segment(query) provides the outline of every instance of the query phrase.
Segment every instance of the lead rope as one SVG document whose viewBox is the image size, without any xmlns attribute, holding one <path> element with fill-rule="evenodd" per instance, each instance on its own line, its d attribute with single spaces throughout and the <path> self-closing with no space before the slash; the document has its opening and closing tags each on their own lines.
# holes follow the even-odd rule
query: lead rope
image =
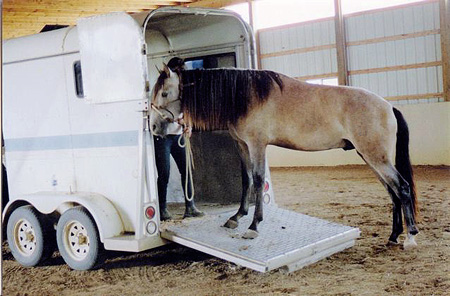
<svg viewBox="0 0 450 296">
<path fill-rule="evenodd" d="M 178 140 L 178 144 L 181 148 L 185 148 L 186 162 L 186 169 L 185 190 L 186 200 L 190 202 L 191 201 L 193 200 L 195 194 L 193 182 L 193 173 L 194 163 L 191 145 L 189 136 L 186 135 L 186 132 L 183 131 L 183 133 L 179 138 Z M 188 180 L 190 180 L 191 188 L 191 196 L 188 195 L 189 184 Z M 182 144 L 182 139 L 184 139 L 184 144 Z M 183 124 L 183 129 L 184 131 L 185 126 Z"/>
</svg>

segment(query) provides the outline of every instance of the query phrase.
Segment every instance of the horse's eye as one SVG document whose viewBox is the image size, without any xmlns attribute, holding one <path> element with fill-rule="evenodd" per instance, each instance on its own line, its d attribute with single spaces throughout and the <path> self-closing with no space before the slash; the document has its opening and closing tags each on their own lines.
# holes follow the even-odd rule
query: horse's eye
<svg viewBox="0 0 450 296">
<path fill-rule="evenodd" d="M 161 93 L 162 97 L 166 98 L 168 96 L 168 92 L 162 92 L 162 95 Z"/>
</svg>

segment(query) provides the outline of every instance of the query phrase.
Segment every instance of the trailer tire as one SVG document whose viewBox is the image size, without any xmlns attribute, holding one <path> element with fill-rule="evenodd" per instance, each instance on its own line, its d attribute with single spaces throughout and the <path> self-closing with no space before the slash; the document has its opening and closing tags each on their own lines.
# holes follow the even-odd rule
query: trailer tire
<svg viewBox="0 0 450 296">
<path fill-rule="evenodd" d="M 14 210 L 8 220 L 7 227 L 7 238 L 10 249 L 13 256 L 21 265 L 29 267 L 39 265 L 49 258 L 53 253 L 55 249 L 55 232 L 46 216 L 40 213 L 30 205 L 22 206 Z"/>
<path fill-rule="evenodd" d="M 65 262 L 73 269 L 78 270 L 87 270 L 92 269 L 101 264 L 102 258 L 101 254 L 102 248 L 96 224 L 94 220 L 86 210 L 80 206 L 72 208 L 63 213 L 58 222 L 56 233 L 58 249 Z"/>
</svg>

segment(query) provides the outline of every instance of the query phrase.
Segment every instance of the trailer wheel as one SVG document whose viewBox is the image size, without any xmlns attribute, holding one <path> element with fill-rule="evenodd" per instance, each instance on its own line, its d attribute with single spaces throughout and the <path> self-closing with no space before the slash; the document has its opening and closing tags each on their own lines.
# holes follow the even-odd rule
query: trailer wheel
<svg viewBox="0 0 450 296">
<path fill-rule="evenodd" d="M 29 205 L 20 207 L 13 211 L 8 220 L 7 227 L 7 240 L 12 254 L 19 263 L 24 266 L 35 266 L 43 262 L 50 257 L 55 249 L 55 237 L 54 232 L 47 218 L 31 206 Z"/>
<path fill-rule="evenodd" d="M 57 244 L 61 255 L 65 261 L 72 269 L 79 270 L 86 270 L 94 268 L 101 263 L 100 251 L 101 247 L 97 228 L 93 219 L 83 207 L 75 207 L 63 213 L 59 220 L 56 233 L 57 239 Z"/>
</svg>

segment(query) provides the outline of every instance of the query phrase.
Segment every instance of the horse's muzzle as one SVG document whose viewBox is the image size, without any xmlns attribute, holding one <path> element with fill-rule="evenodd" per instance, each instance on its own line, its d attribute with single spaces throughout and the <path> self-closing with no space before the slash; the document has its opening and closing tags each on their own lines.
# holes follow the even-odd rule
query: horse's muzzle
<svg viewBox="0 0 450 296">
<path fill-rule="evenodd" d="M 155 121 L 151 121 L 150 124 L 150 130 L 154 136 L 165 137 L 167 134 L 167 129 L 169 124 L 170 123 L 164 120 L 157 120 Z"/>
</svg>

